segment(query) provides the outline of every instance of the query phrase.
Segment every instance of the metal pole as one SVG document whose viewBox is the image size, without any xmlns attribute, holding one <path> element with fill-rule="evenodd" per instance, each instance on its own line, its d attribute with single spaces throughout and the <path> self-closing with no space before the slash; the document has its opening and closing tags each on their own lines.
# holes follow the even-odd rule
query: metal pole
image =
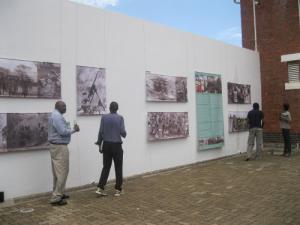
<svg viewBox="0 0 300 225">
<path fill-rule="evenodd" d="M 255 51 L 257 51 L 257 38 L 256 23 L 256 0 L 252 0 L 253 4 L 253 11 L 254 25 L 254 37 Z M 299 1 L 300 1 L 300 0 L 297 0 Z"/>
</svg>

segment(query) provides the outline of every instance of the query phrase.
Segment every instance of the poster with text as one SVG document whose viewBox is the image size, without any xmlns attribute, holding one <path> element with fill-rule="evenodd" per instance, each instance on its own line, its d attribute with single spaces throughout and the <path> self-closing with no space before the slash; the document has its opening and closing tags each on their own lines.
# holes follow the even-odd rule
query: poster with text
<svg viewBox="0 0 300 225">
<path fill-rule="evenodd" d="M 20 60 L 0 58 L 0 97 L 30 98 L 42 98 L 57 99 L 61 98 L 61 79 L 60 64 L 56 63 L 43 62 L 39 62 Z"/>
<path fill-rule="evenodd" d="M 187 112 L 148 112 L 147 119 L 148 127 L 148 140 L 150 141 L 170 139 L 181 138 L 185 138 L 189 135 L 188 114 Z"/>
<path fill-rule="evenodd" d="M 5 152 L 22 151 L 31 150 L 48 149 L 48 123 L 49 113 L 6 113 L 8 114 L 2 113 L 4 114 L 0 114 L 0 152 Z"/>
<path fill-rule="evenodd" d="M 97 115 L 104 114 L 106 110 L 106 83 L 105 70 L 104 68 L 100 68 L 81 66 L 77 66 L 77 114 L 82 116 Z"/>
<path fill-rule="evenodd" d="M 195 72 L 196 103 L 197 129 L 197 136 L 198 150 L 221 148 L 224 144 L 224 126 L 223 115 L 222 92 L 222 87 L 221 76 L 216 74 L 205 73 L 199 72 Z"/>
<path fill-rule="evenodd" d="M 187 78 L 185 77 L 166 76 L 166 75 L 153 74 L 148 71 L 146 73 L 146 100 L 149 101 L 155 101 L 178 102 L 187 102 Z"/>
</svg>

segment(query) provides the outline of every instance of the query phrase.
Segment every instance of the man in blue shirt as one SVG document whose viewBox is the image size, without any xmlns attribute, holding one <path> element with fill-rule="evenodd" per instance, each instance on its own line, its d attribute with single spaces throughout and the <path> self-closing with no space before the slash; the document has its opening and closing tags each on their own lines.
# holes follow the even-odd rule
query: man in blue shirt
<svg viewBox="0 0 300 225">
<path fill-rule="evenodd" d="M 248 161 L 253 158 L 252 153 L 254 145 L 254 141 L 256 140 L 256 148 L 255 159 L 260 159 L 261 157 L 261 150 L 263 139 L 263 129 L 264 121 L 263 123 L 264 116 L 263 112 L 259 110 L 259 106 L 258 102 L 253 104 L 253 108 L 252 110 L 248 112 L 247 118 L 249 127 L 249 135 L 248 139 L 247 156 L 246 161 Z"/>
<path fill-rule="evenodd" d="M 65 199 L 69 197 L 63 193 L 65 188 L 67 178 L 69 170 L 69 151 L 67 146 L 71 139 L 71 134 L 79 131 L 79 127 L 76 123 L 73 129 L 71 129 L 69 123 L 67 123 L 63 116 L 66 111 L 66 104 L 62 101 L 57 101 L 55 105 L 55 109 L 49 118 L 48 136 L 48 140 L 50 144 L 50 151 L 52 168 L 53 176 L 53 192 L 50 201 L 51 205 L 63 205 L 67 204 Z"/>
<path fill-rule="evenodd" d="M 114 161 L 116 177 L 115 192 L 115 196 L 119 196 L 122 192 L 123 174 L 123 156 L 122 141 L 121 137 L 125 138 L 126 136 L 124 121 L 123 117 L 117 113 L 118 108 L 118 104 L 115 102 L 111 102 L 109 109 L 110 109 L 110 113 L 102 116 L 101 121 L 100 129 L 98 135 L 98 139 L 96 143 L 99 147 L 99 151 L 103 154 L 103 167 L 97 189 L 96 193 L 103 196 L 107 195 L 104 190 L 109 174 L 112 162 L 112 160 Z"/>
</svg>

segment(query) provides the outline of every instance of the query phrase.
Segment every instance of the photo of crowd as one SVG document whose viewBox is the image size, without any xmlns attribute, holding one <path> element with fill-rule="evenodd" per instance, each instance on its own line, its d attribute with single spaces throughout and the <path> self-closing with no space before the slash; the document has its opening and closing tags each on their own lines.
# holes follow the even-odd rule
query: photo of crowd
<svg viewBox="0 0 300 225">
<path fill-rule="evenodd" d="M 77 115 L 98 115 L 103 114 L 106 110 L 106 90 L 105 73 L 105 69 L 101 68 L 88 67 L 82 66 L 77 66 Z"/>
<path fill-rule="evenodd" d="M 49 113 L 10 113 L 6 114 L 0 114 L 0 135 L 1 133 L 0 142 L 0 152 L 21 151 L 37 149 L 46 149 L 48 144 L 48 121 Z"/>
<path fill-rule="evenodd" d="M 180 138 L 184 138 L 188 136 L 189 135 L 188 114 L 187 112 L 148 112 L 147 118 L 148 128 L 148 139 L 149 141 L 169 139 Z"/>
<path fill-rule="evenodd" d="M 248 131 L 248 125 L 247 116 L 248 112 L 229 112 L 229 133 L 237 132 Z"/>
<path fill-rule="evenodd" d="M 205 146 L 209 145 L 220 144 L 224 143 L 224 137 L 222 136 L 217 136 L 215 137 L 211 137 L 203 139 L 202 139 L 198 141 L 199 146 L 200 150 L 202 146 L 207 145 Z"/>
<path fill-rule="evenodd" d="M 6 59 L 0 58 L 0 97 L 20 97 L 24 98 L 28 97 L 45 98 L 52 98 L 56 99 L 61 97 L 60 64 L 55 63 L 41 62 L 36 62 L 20 60 Z"/>
<path fill-rule="evenodd" d="M 217 75 L 208 75 L 200 73 L 196 73 L 195 78 L 196 88 L 196 92 L 199 93 L 216 93 L 218 94 L 222 93 L 222 86 L 221 77 Z"/>
<path fill-rule="evenodd" d="M 250 85 L 240 84 L 232 83 L 228 82 L 228 103 L 231 104 L 251 104 L 251 90 Z"/>
<path fill-rule="evenodd" d="M 187 78 L 185 77 L 166 76 L 164 75 L 153 74 L 148 71 L 146 73 L 146 100 L 149 101 L 160 101 L 183 102 L 187 102 Z"/>
</svg>

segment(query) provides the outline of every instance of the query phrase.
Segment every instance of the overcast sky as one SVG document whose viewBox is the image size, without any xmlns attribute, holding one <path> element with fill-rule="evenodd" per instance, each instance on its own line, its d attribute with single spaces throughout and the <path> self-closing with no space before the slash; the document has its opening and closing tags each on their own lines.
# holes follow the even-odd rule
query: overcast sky
<svg viewBox="0 0 300 225">
<path fill-rule="evenodd" d="M 70 0 L 77 2 L 124 14 L 149 21 L 162 24 L 181 30 L 190 32 L 235 45 L 241 46 L 241 32 L 240 5 L 234 4 L 233 0 Z"/>
</svg>

